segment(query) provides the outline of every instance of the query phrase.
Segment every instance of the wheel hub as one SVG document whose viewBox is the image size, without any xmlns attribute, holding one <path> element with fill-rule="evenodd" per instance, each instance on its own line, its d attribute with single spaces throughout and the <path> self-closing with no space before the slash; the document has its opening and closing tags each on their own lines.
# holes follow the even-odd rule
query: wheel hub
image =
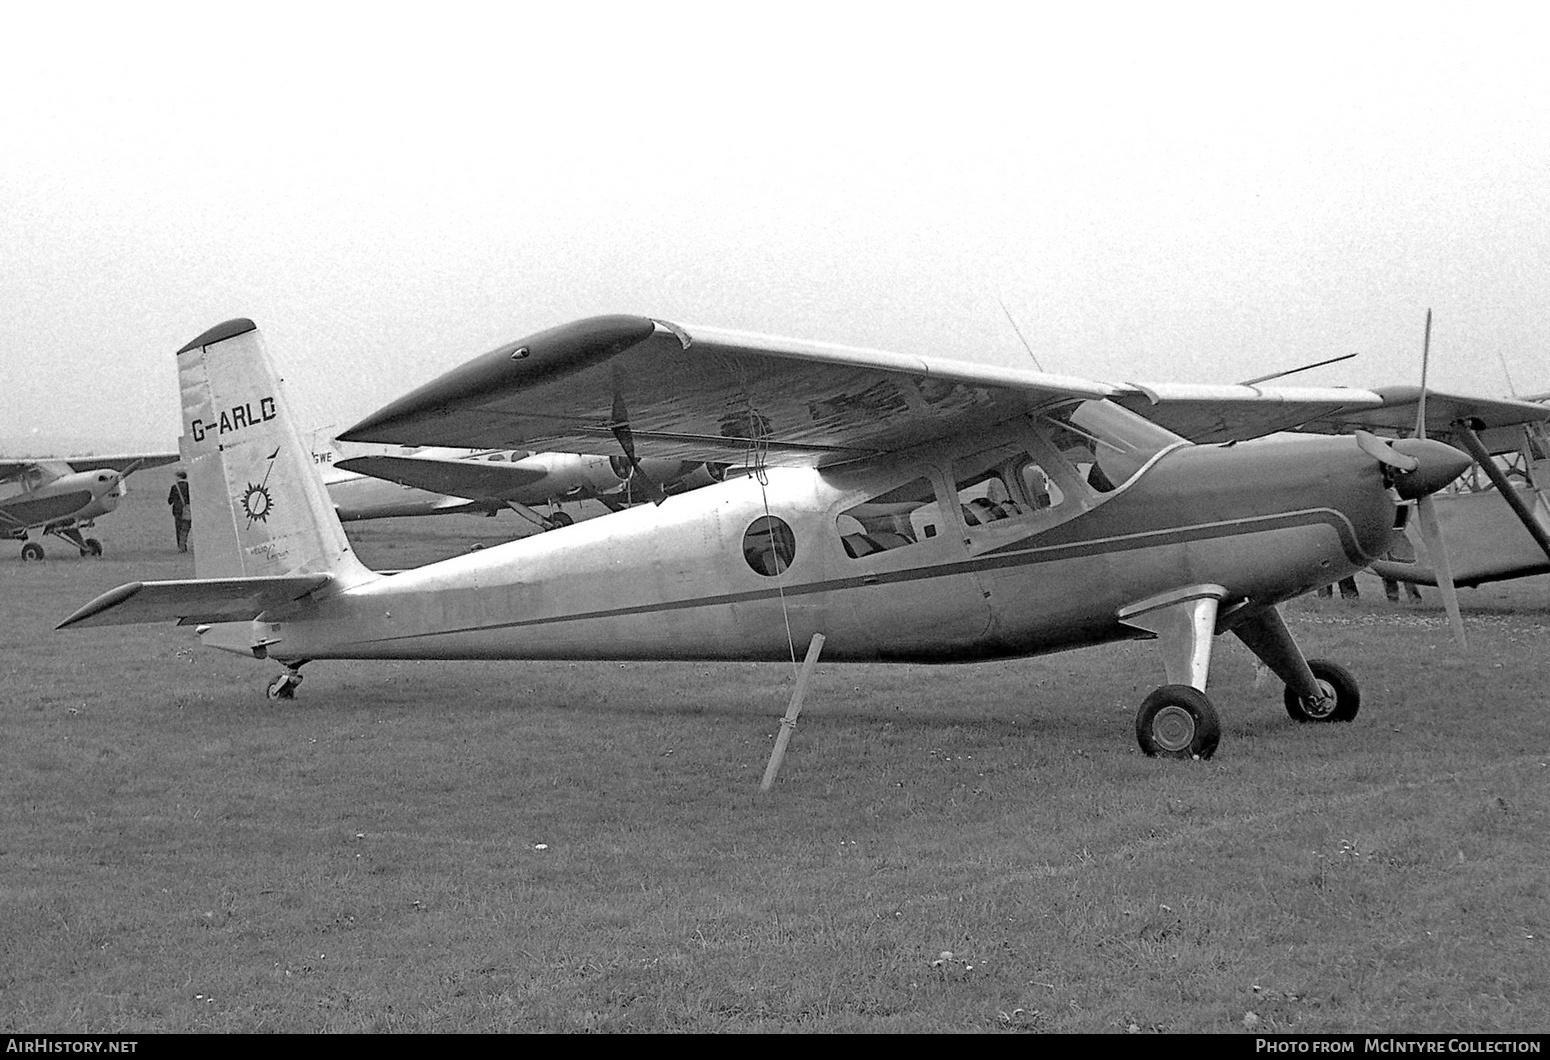
<svg viewBox="0 0 1550 1060">
<path fill-rule="evenodd" d="M 1321 719 L 1329 716 L 1334 712 L 1338 704 L 1338 697 L 1332 686 L 1324 680 L 1318 679 L 1318 685 L 1321 692 L 1318 696 L 1305 698 L 1301 700 L 1304 710 L 1311 719 Z"/>
<path fill-rule="evenodd" d="M 1151 722 L 1152 734 L 1159 747 L 1171 752 L 1187 749 L 1194 739 L 1196 726 L 1193 716 L 1182 707 L 1170 705 L 1158 711 Z"/>
</svg>

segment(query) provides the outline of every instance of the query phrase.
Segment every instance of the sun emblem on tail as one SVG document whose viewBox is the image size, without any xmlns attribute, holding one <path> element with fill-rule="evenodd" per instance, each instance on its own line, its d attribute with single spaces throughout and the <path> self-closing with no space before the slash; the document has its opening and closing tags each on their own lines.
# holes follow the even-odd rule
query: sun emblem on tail
<svg viewBox="0 0 1550 1060">
<path fill-rule="evenodd" d="M 261 482 L 257 484 L 249 482 L 241 499 L 242 510 L 247 517 L 249 529 L 256 522 L 267 522 L 267 517 L 272 512 L 273 499 L 267 488 L 267 481 L 274 468 L 274 463 L 280 452 L 278 447 L 268 456 L 266 472 Z"/>
<path fill-rule="evenodd" d="M 267 517 L 272 508 L 272 498 L 265 485 L 249 483 L 242 499 L 242 506 L 250 524 L 256 521 L 267 522 Z"/>
</svg>

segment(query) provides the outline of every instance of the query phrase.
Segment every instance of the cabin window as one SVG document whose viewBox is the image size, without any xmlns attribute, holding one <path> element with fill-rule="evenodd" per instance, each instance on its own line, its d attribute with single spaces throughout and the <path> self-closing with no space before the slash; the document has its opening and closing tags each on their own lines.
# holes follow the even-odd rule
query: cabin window
<svg viewBox="0 0 1550 1060">
<path fill-rule="evenodd" d="M 1059 507 L 1067 500 L 1067 494 L 1057 482 L 1056 475 L 1022 446 L 1006 445 L 985 451 L 955 462 L 955 482 L 959 507 L 965 524 L 970 527 L 981 527 Z"/>
<path fill-rule="evenodd" d="M 755 520 L 746 530 L 743 539 L 743 552 L 746 563 L 759 575 L 774 577 L 791 566 L 796 550 L 794 533 L 786 522 L 776 517 L 766 516 Z"/>
<path fill-rule="evenodd" d="M 938 535 L 942 525 L 941 508 L 930 480 L 922 477 L 845 510 L 837 518 L 837 530 L 846 554 L 852 558 L 859 558 L 908 546 Z"/>
</svg>

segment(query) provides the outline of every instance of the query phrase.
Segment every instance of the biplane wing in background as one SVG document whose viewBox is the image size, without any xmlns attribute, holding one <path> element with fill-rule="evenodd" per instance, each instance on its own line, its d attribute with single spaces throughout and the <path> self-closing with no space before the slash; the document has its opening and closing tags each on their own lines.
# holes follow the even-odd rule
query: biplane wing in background
<svg viewBox="0 0 1550 1060">
<path fill-rule="evenodd" d="M 0 460 L 0 536 L 23 541 L 22 556 L 25 561 L 44 558 L 42 544 L 28 539 L 33 529 L 69 541 L 82 556 L 103 554 L 100 540 L 83 536 L 82 530 L 93 527 L 96 519 L 114 510 L 127 489 L 126 480 L 134 470 L 167 465 L 180 459 L 175 452 L 105 456 Z"/>
<path fill-rule="evenodd" d="M 1398 497 L 1421 497 L 1453 480 L 1469 460 L 1439 441 L 1307 437 L 1274 445 L 1198 446 L 1110 401 L 1125 389 L 1074 378 L 613 316 L 568 323 L 504 346 L 434 380 L 340 436 L 350 442 L 583 452 L 620 458 L 636 471 L 647 458 L 747 466 L 752 473 L 544 534 L 384 577 L 357 561 L 292 417 L 255 325 L 242 318 L 212 328 L 177 353 L 186 423 L 210 422 L 226 404 L 275 409 L 220 439 L 183 434 L 200 527 L 193 582 L 133 583 L 86 604 L 60 624 L 67 628 L 168 617 L 189 621 L 218 602 L 222 619 L 199 628 L 205 644 L 283 663 L 268 694 L 288 699 L 310 660 L 353 658 L 788 660 L 811 637 L 831 661 L 956 662 L 1035 655 L 1125 639 L 1155 638 L 1167 680 L 1141 703 L 1134 730 L 1146 754 L 1206 758 L 1216 749 L 1221 726 L 1206 689 L 1215 635 L 1230 631 L 1286 683 L 1284 707 L 1299 722 L 1350 721 L 1361 703 L 1355 679 L 1336 663 L 1306 659 L 1279 613 L 1279 603 L 1365 566 L 1390 545 Z M 300 597 L 275 604 L 273 585 Z M 315 589 L 292 579 L 326 575 Z"/>
</svg>

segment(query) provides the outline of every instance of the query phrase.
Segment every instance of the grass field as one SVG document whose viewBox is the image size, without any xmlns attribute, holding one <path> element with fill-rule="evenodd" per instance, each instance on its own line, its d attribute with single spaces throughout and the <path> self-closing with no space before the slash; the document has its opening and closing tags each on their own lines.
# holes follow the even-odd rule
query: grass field
<svg viewBox="0 0 1550 1060">
<path fill-rule="evenodd" d="M 275 665 L 199 649 L 192 632 L 168 625 L 53 632 L 54 623 L 94 595 L 128 580 L 192 576 L 190 558 L 174 553 L 163 478 L 151 472 L 99 529 L 108 555 L 83 561 L 55 542 L 41 565 L 0 552 L 4 743 L 0 841 L 0 1030 L 32 1032 L 275 1031 L 1545 1031 L 1550 1023 L 1550 722 L 1550 578 L 1463 592 L 1471 651 L 1456 652 L 1432 591 L 1423 605 L 1388 605 L 1370 578 L 1360 602 L 1296 600 L 1287 618 L 1310 654 L 1344 661 L 1363 684 L 1363 712 L 1351 726 L 1297 726 L 1236 640 L 1220 643 L 1210 689 L 1224 719 L 1223 745 L 1211 762 L 1159 762 L 1140 755 L 1132 733 L 1135 706 L 1163 677 L 1147 644 L 969 667 L 821 666 L 775 790 L 757 791 L 794 675 L 779 665 L 315 663 L 293 704 L 263 698 Z M 352 526 L 362 558 L 381 567 L 411 566 L 514 531 L 517 520 L 450 517 Z"/>
</svg>

